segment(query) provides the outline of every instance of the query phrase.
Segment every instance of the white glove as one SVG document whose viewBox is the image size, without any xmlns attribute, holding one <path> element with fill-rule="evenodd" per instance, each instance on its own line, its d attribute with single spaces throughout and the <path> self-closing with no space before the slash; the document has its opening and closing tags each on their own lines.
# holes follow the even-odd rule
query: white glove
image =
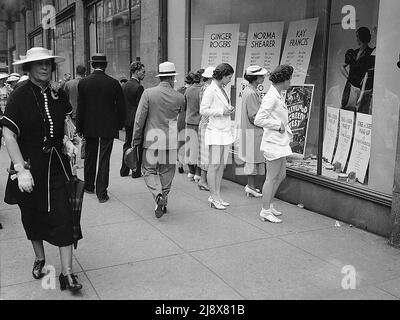
<svg viewBox="0 0 400 320">
<path fill-rule="evenodd" d="M 70 157 L 73 155 L 76 155 L 78 153 L 78 149 L 72 142 L 68 140 L 64 144 L 66 154 Z"/>
<path fill-rule="evenodd" d="M 32 176 L 29 170 L 24 169 L 24 170 L 18 172 L 17 175 L 18 182 L 18 186 L 21 192 L 23 192 L 25 191 L 29 193 L 33 191 L 34 183 L 33 177 Z"/>
</svg>

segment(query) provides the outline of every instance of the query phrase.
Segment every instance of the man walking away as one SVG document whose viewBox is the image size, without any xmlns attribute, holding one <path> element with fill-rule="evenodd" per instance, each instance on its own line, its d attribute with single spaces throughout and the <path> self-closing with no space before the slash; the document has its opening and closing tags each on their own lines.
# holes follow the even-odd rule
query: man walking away
<svg viewBox="0 0 400 320">
<path fill-rule="evenodd" d="M 122 89 L 118 81 L 105 73 L 107 62 L 105 55 L 99 53 L 94 55 L 90 61 L 94 70 L 92 74 L 80 80 L 78 88 L 77 127 L 77 132 L 83 134 L 86 141 L 85 150 L 84 172 L 85 188 L 85 192 L 92 193 L 95 191 L 100 203 L 103 203 L 109 200 L 107 190 L 109 183 L 109 175 L 110 159 L 114 138 L 118 137 L 119 131 L 123 126 L 125 118 L 125 104 Z M 99 167 L 96 175 L 97 155 L 99 154 Z"/>
<path fill-rule="evenodd" d="M 72 113 L 71 117 L 74 123 L 76 123 L 76 113 L 78 101 L 78 84 L 81 79 L 85 77 L 86 71 L 86 67 L 82 65 L 78 65 L 76 68 L 76 73 L 77 75 L 75 79 L 67 81 L 64 86 L 64 90 L 67 95 L 67 96 L 72 107 Z"/>
<path fill-rule="evenodd" d="M 130 80 L 122 85 L 122 89 L 124 94 L 126 109 L 125 132 L 125 142 L 123 146 L 123 156 L 128 148 L 130 148 L 132 144 L 133 130 L 135 117 L 139 102 L 141 97 L 144 90 L 143 86 L 139 83 L 144 79 L 145 75 L 145 67 L 140 61 L 136 61 L 130 64 L 130 72 L 133 74 Z M 140 146 L 138 152 L 139 150 L 139 159 L 138 168 L 136 172 L 132 172 L 132 178 L 136 178 L 141 177 L 142 150 L 142 146 Z M 122 156 L 122 165 L 120 171 L 121 177 L 128 176 L 130 171 L 130 169 L 126 166 Z"/>
<path fill-rule="evenodd" d="M 178 114 L 184 107 L 184 96 L 173 89 L 176 74 L 175 65 L 171 62 L 164 62 L 159 65 L 159 73 L 157 76 L 160 80 L 159 85 L 153 88 L 146 89 L 141 97 L 135 119 L 133 138 L 133 145 L 138 146 L 143 142 L 143 155 L 142 166 L 145 182 L 156 201 L 155 216 L 160 219 L 167 211 L 168 196 L 175 173 L 177 154 L 178 141 L 177 122 Z"/>
</svg>

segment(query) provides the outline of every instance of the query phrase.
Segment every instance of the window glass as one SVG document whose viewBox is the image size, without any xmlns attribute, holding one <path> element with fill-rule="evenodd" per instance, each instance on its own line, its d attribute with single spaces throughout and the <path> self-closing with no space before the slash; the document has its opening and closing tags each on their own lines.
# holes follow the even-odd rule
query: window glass
<svg viewBox="0 0 400 320">
<path fill-rule="evenodd" d="M 377 32 L 381 28 L 388 28 L 386 20 L 390 20 L 390 11 L 381 18 L 388 5 L 385 1 L 373 0 L 333 0 L 332 5 L 326 93 L 323 155 L 324 157 L 322 175 L 329 178 L 342 181 L 347 184 L 380 192 L 390 194 L 393 186 L 394 166 L 398 126 L 399 90 L 393 87 L 393 79 L 391 75 L 395 67 L 395 63 L 387 70 L 393 50 L 387 51 L 381 46 L 387 46 L 394 34 L 390 32 Z M 342 13 L 342 8 L 347 5 L 352 11 L 348 12 L 349 20 Z M 391 4 L 392 12 L 399 11 L 400 4 L 396 2 Z M 354 16 L 350 15 L 354 10 Z"/>
<path fill-rule="evenodd" d="M 255 32 L 249 33 L 252 24 L 271 23 L 277 31 L 274 35 L 261 32 L 255 46 L 260 46 L 258 56 L 265 57 L 263 65 L 270 71 L 278 65 L 280 60 L 282 64 L 291 61 L 302 76 L 297 82 L 298 86 L 292 88 L 287 96 L 291 116 L 291 123 L 294 134 L 294 140 L 292 147 L 294 154 L 292 158 L 288 159 L 288 167 L 313 174 L 317 174 L 317 160 L 320 107 L 323 89 L 324 59 L 324 40 L 326 36 L 326 15 L 327 1 L 313 0 L 274 0 L 268 1 L 250 0 L 246 1 L 234 0 L 215 1 L 211 0 L 194 0 L 192 4 L 192 20 L 191 51 L 192 71 L 208 65 L 202 65 L 202 60 L 205 25 L 240 24 L 238 45 L 237 64 L 232 66 L 235 70 L 235 78 L 243 78 L 245 68 L 252 64 L 258 53 L 253 54 L 253 58 L 245 63 L 248 37 L 255 37 Z M 237 90 L 241 87 L 239 81 L 232 80 L 231 100 L 238 110 L 241 106 L 239 101 L 236 101 Z M 280 46 L 275 46 L 275 60 L 269 60 L 265 53 L 272 40 L 280 42 Z M 300 39 L 297 43 L 289 42 L 285 52 L 286 40 L 289 33 L 296 29 Z M 307 35 L 302 38 L 300 27 L 300 20 L 305 20 L 303 29 Z M 271 83 L 267 79 L 264 91 L 259 93 L 262 97 Z M 304 47 L 303 51 L 298 49 Z M 295 46 L 296 50 L 292 50 Z"/>
<path fill-rule="evenodd" d="M 129 78 L 129 67 L 131 54 L 133 60 L 140 56 L 140 1 L 137 0 L 131 1 L 132 5 L 129 9 L 129 0 L 105 0 L 97 3 L 89 7 L 88 16 L 89 16 L 88 23 L 90 50 L 90 56 L 97 52 L 105 53 L 108 61 L 107 69 L 107 73 L 119 80 L 123 78 Z M 132 37 L 132 41 L 130 41 L 129 34 L 131 27 Z M 129 10 L 131 10 L 131 21 L 129 21 Z M 92 21 L 96 21 L 95 25 Z"/>
<path fill-rule="evenodd" d="M 31 47 L 43 47 L 43 33 L 41 33 L 35 36 L 31 39 Z"/>
<path fill-rule="evenodd" d="M 70 18 L 56 25 L 54 41 L 55 43 L 55 52 L 56 54 L 65 58 L 65 61 L 58 64 L 57 69 L 57 79 L 62 79 L 65 73 L 70 73 L 73 77 L 74 71 L 74 58 L 73 60 L 74 52 L 74 44 L 73 42 L 75 30 L 73 28 L 73 18 Z"/>
</svg>

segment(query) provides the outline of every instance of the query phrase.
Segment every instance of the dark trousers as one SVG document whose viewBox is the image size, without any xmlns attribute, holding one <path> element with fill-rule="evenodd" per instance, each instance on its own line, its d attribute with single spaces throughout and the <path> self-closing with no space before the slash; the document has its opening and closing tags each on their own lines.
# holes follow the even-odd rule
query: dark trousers
<svg viewBox="0 0 400 320">
<path fill-rule="evenodd" d="M 84 166 L 84 171 L 85 189 L 92 191 L 96 188 L 96 194 L 99 199 L 104 199 L 107 195 L 107 190 L 109 183 L 109 178 L 110 158 L 114 140 L 113 138 L 90 138 L 86 137 L 85 153 Z M 96 175 L 97 158 L 99 153 L 99 166 Z M 96 186 L 94 185 L 96 180 Z"/>
<path fill-rule="evenodd" d="M 125 164 L 123 159 L 124 155 L 127 150 L 128 149 L 132 147 L 133 127 L 134 126 L 125 126 L 125 142 L 123 146 L 122 165 L 121 164 L 120 174 L 121 176 L 125 176 L 129 175 L 130 170 Z M 136 172 L 132 172 L 132 177 L 140 177 L 141 175 L 141 168 L 142 164 L 143 150 L 142 146 L 139 146 L 138 151 L 139 155 L 138 164 L 138 168 Z"/>
</svg>

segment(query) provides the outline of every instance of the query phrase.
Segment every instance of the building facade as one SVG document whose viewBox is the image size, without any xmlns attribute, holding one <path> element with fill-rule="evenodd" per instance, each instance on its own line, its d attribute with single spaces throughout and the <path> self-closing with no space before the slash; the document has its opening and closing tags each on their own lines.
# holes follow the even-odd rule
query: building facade
<svg viewBox="0 0 400 320">
<path fill-rule="evenodd" d="M 164 1 L 154 0 L 89 0 L 85 1 L 79 0 L 20 0 L 19 10 L 20 20 L 12 23 L 10 30 L 16 42 L 7 44 L 12 53 L 11 60 L 16 61 L 30 48 L 36 46 L 42 46 L 52 50 L 56 54 L 62 56 L 67 60 L 58 66 L 55 77 L 60 80 L 66 72 L 74 76 L 76 66 L 83 63 L 90 71 L 90 65 L 88 61 L 94 53 L 101 52 L 106 54 L 108 61 L 107 73 L 119 80 L 130 77 L 129 70 L 130 61 L 140 60 L 146 65 L 148 76 L 145 81 L 145 85 L 155 85 L 156 79 L 151 76 L 157 73 L 158 63 L 165 58 L 160 42 L 162 31 L 160 24 L 163 20 L 162 9 Z M 10 64 L 10 71 L 22 71 L 16 69 Z"/>
<path fill-rule="evenodd" d="M 7 50 L 15 61 L 32 46 L 44 46 L 67 59 L 59 65 L 56 77 L 61 78 L 65 72 L 74 75 L 77 64 L 89 65 L 88 60 L 94 52 L 105 52 L 109 61 L 107 72 L 118 80 L 129 77 L 129 62 L 140 59 L 146 67 L 145 87 L 155 85 L 158 63 L 168 60 L 174 62 L 178 71 L 177 86 L 182 85 L 186 72 L 228 60 L 236 71 L 230 89 L 231 103 L 240 109 L 240 94 L 244 69 L 251 64 L 261 64 L 270 70 L 279 63 L 290 63 L 295 66 L 296 74 L 293 87 L 286 97 L 295 129 L 294 156 L 287 163 L 287 178 L 278 191 L 279 198 L 372 232 L 391 238 L 392 243 L 400 244 L 400 151 L 399 144 L 400 70 L 396 65 L 399 55 L 400 32 L 398 28 L 400 2 L 396 0 L 183 0 L 41 0 L 35 1 L 21 0 L 20 17 L 7 32 L 12 34 Z M 242 184 L 246 182 L 236 144 L 232 149 L 232 163 L 226 168 L 225 177 Z M 356 32 L 361 26 L 368 33 L 368 47 L 361 46 Z M 49 5 L 55 8 L 55 20 L 48 19 L 49 11 Z M 361 59 L 367 66 L 357 70 L 357 62 Z M 266 82 L 259 94 L 263 95 L 270 84 Z M 355 83 L 345 77 L 358 79 Z M 56 29 L 47 27 L 53 23 Z"/>
</svg>

